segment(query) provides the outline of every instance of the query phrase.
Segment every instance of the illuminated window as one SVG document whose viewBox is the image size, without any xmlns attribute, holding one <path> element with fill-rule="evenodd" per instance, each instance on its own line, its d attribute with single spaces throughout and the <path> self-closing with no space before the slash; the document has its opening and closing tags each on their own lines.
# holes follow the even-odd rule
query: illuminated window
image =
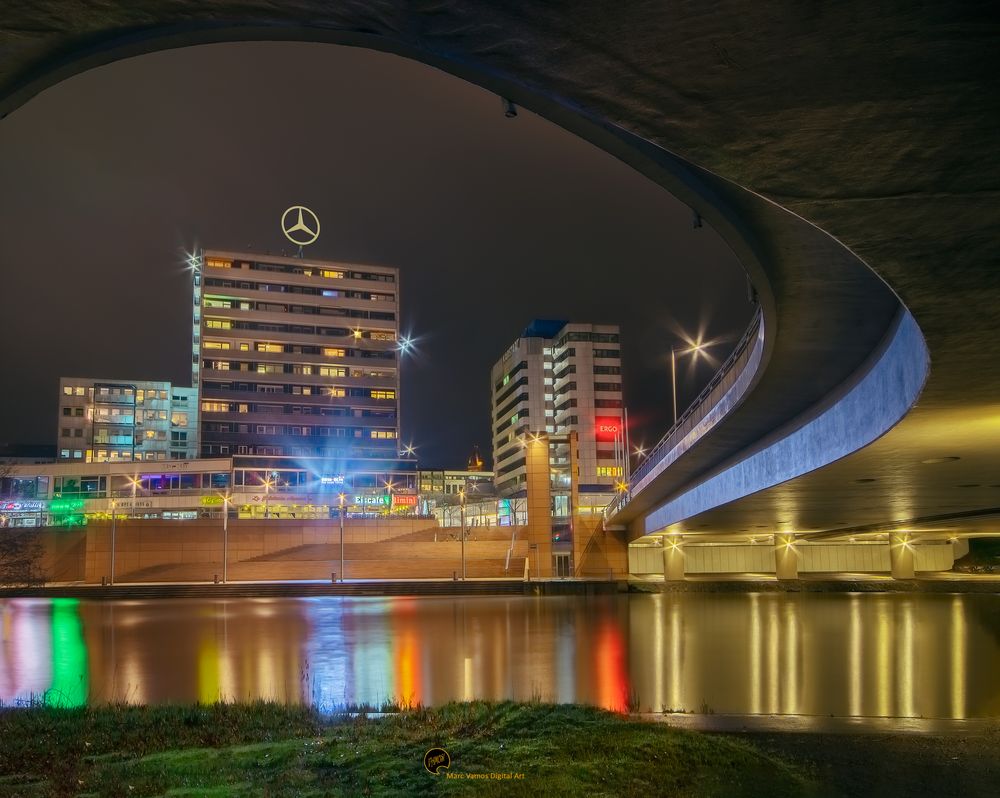
<svg viewBox="0 0 1000 798">
<path fill-rule="evenodd" d="M 214 361 L 213 366 L 216 370 L 230 370 L 230 361 Z"/>
<path fill-rule="evenodd" d="M 344 357 L 346 354 L 346 350 L 342 348 L 331 348 L 323 348 L 323 355 L 329 357 Z"/>
<path fill-rule="evenodd" d="M 623 475 L 623 469 L 619 466 L 610 467 L 604 466 L 597 467 L 597 477 L 618 477 Z"/>
<path fill-rule="evenodd" d="M 226 300 L 213 297 L 206 296 L 204 300 L 204 306 L 208 308 L 231 308 L 231 304 L 230 300 Z"/>
<path fill-rule="evenodd" d="M 230 349 L 230 342 L 210 341 L 206 340 L 204 343 L 204 348 L 210 350 L 226 350 Z"/>
<path fill-rule="evenodd" d="M 188 426 L 188 414 L 185 412 L 173 412 L 171 415 L 171 425 L 174 426 L 184 427 Z"/>
<path fill-rule="evenodd" d="M 342 398 L 346 396 L 346 389 L 339 387 L 333 387 L 326 390 L 326 394 L 331 397 L 338 398 Z"/>
<path fill-rule="evenodd" d="M 239 404 L 238 407 L 238 412 L 244 414 L 248 412 L 248 405 L 246 404 Z"/>
<path fill-rule="evenodd" d="M 232 323 L 230 320 L 214 319 L 206 319 L 205 324 L 208 329 L 222 329 L 227 330 L 232 329 Z"/>
<path fill-rule="evenodd" d="M 66 459 L 70 457 L 70 450 L 68 449 L 62 449 L 60 452 L 60 457 L 64 459 Z"/>
<path fill-rule="evenodd" d="M 72 395 L 72 387 L 70 386 L 64 386 L 63 389 L 63 394 L 66 395 Z"/>
<path fill-rule="evenodd" d="M 258 363 L 256 367 L 256 373 L 275 374 L 283 373 L 284 369 L 281 364 L 276 364 Z"/>
<path fill-rule="evenodd" d="M 145 437 L 148 439 L 154 439 L 155 437 L 155 431 L 150 429 L 145 431 Z"/>
<path fill-rule="evenodd" d="M 371 438 L 376 439 L 396 439 L 396 434 L 395 430 L 371 430 Z"/>
<path fill-rule="evenodd" d="M 136 403 L 143 403 L 145 399 L 145 391 L 142 389 L 138 389 L 136 393 Z"/>
<path fill-rule="evenodd" d="M 374 331 L 369 334 L 372 340 L 392 341 L 396 340 L 395 334 L 391 332 L 376 332 Z"/>
<path fill-rule="evenodd" d="M 331 279 L 342 279 L 344 276 L 344 272 L 340 271 L 324 270 L 319 270 L 319 276 Z"/>
<path fill-rule="evenodd" d="M 217 258 L 208 258 L 204 261 L 208 267 L 215 268 L 231 268 L 233 263 L 229 260 Z"/>
<path fill-rule="evenodd" d="M 371 390 L 371 399 L 395 399 L 395 390 Z"/>
<path fill-rule="evenodd" d="M 229 412 L 229 404 L 224 402 L 207 401 L 203 401 L 201 405 L 202 411 L 209 412 Z M 241 405 L 241 409 L 247 406 Z M 246 412 L 244 409 L 239 412 Z"/>
<path fill-rule="evenodd" d="M 249 343 L 245 342 L 240 342 L 239 345 L 239 350 L 242 351 L 250 351 L 250 348 Z"/>
<path fill-rule="evenodd" d="M 318 372 L 321 376 L 336 377 L 344 377 L 347 373 L 346 369 L 342 367 L 326 366 L 318 366 Z"/>
<path fill-rule="evenodd" d="M 84 394 L 84 387 L 82 386 L 76 386 L 74 389 L 74 395 L 79 396 L 83 396 Z"/>
<path fill-rule="evenodd" d="M 261 352 L 276 353 L 283 353 L 283 344 L 264 342 L 258 342 L 255 347 L 257 351 Z"/>
</svg>

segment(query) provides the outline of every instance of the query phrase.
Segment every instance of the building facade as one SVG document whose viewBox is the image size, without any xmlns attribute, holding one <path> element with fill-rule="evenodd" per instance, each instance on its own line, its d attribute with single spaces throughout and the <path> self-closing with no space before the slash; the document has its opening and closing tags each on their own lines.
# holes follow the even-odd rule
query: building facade
<svg viewBox="0 0 1000 798">
<path fill-rule="evenodd" d="M 525 443 L 531 435 L 547 434 L 563 441 L 569 433 L 576 433 L 577 456 L 580 511 L 604 506 L 614 493 L 616 484 L 623 478 L 622 458 L 615 441 L 623 433 L 623 402 L 619 326 L 547 320 L 537 320 L 531 323 L 491 369 L 491 408 L 493 455 L 496 489 L 501 496 L 520 495 L 525 489 L 527 477 Z M 554 468 L 570 463 L 568 443 L 559 443 L 565 449 L 552 452 Z"/>
<path fill-rule="evenodd" d="M 343 510 L 346 517 L 420 514 L 416 460 L 365 461 L 358 470 L 348 473 L 329 473 L 329 461 L 297 458 L 237 457 L 135 463 L 120 459 L 89 463 L 82 460 L 41 464 L 17 464 L 0 472 L 0 527 L 76 526 L 109 518 L 112 512 L 119 517 L 182 521 L 221 516 L 226 509 L 230 517 L 249 519 L 334 519 Z"/>
<path fill-rule="evenodd" d="M 399 356 L 398 339 L 399 277 L 397 268 L 343 264 L 306 259 L 207 250 L 193 259 L 194 283 L 192 382 L 198 388 L 201 419 L 200 450 L 203 458 L 238 455 L 319 457 L 343 463 L 332 470 L 347 471 L 346 461 L 396 459 L 399 445 Z"/>
<path fill-rule="evenodd" d="M 198 455 L 198 403 L 195 389 L 173 386 L 171 382 L 65 377 L 60 379 L 56 455 L 57 461 L 104 462 L 137 462 L 188 459 Z"/>
</svg>

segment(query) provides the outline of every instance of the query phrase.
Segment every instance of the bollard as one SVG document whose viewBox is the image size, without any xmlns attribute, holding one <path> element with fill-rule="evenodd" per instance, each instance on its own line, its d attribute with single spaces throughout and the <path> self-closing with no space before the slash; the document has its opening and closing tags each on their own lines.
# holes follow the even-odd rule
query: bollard
<svg viewBox="0 0 1000 798">
<path fill-rule="evenodd" d="M 337 577 L 336 572 L 331 572 L 331 583 L 336 583 L 337 581 Z"/>
<path fill-rule="evenodd" d="M 457 571 L 453 571 L 453 581 L 458 581 L 457 578 Z"/>
<path fill-rule="evenodd" d="M 215 574 L 214 577 L 214 582 L 216 585 L 219 584 L 219 578 L 218 574 Z"/>
<path fill-rule="evenodd" d="M 106 588 L 107 584 L 107 576 L 102 576 L 101 581 L 101 586 Z"/>
</svg>

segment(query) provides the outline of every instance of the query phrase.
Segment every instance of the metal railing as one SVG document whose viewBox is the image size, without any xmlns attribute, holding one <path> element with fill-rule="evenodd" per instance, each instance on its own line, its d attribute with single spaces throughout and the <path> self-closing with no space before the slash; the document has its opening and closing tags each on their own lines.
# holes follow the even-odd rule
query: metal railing
<svg viewBox="0 0 1000 798">
<path fill-rule="evenodd" d="M 762 328 L 762 313 L 759 306 L 745 332 L 726 360 L 687 408 L 653 448 L 642 464 L 630 474 L 629 487 L 606 506 L 603 514 L 606 522 L 631 500 L 633 488 L 641 483 L 656 467 L 665 455 L 685 436 L 708 415 L 720 398 L 728 391 L 749 361 L 753 349 L 751 345 L 758 337 Z"/>
</svg>

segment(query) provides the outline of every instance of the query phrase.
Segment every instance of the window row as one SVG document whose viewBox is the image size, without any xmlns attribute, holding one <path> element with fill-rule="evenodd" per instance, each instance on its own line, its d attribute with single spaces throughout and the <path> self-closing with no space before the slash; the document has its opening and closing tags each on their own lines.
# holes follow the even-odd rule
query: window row
<svg viewBox="0 0 1000 798">
<path fill-rule="evenodd" d="M 392 350 L 382 351 L 347 349 L 340 347 L 322 347 L 318 346 L 285 344 L 274 342 L 256 342 L 209 340 L 205 339 L 203 346 L 204 350 L 276 353 L 295 354 L 321 355 L 325 357 L 337 357 L 368 358 L 394 360 L 396 355 Z"/>
<path fill-rule="evenodd" d="M 395 341 L 396 337 L 394 331 L 353 328 L 313 326 L 309 325 L 222 319 L 206 319 L 206 328 L 220 330 L 243 330 L 274 333 L 285 333 L 311 335 L 319 335 L 333 337 L 346 337 L 354 340 Z M 199 342 L 197 332 L 195 338 L 195 343 Z"/>
<path fill-rule="evenodd" d="M 235 299 L 225 299 L 217 297 L 206 296 L 203 302 L 205 309 L 223 309 L 279 313 L 288 313 L 304 315 L 315 315 L 391 321 L 395 320 L 396 314 L 391 311 L 375 311 L 336 307 L 323 307 L 307 305 L 297 305 Z M 206 326 L 210 328 L 229 329 L 217 327 L 213 322 L 219 320 L 206 318 Z"/>
<path fill-rule="evenodd" d="M 323 396 L 333 398 L 357 397 L 375 400 L 396 400 L 396 391 L 392 389 L 346 388 L 338 386 L 309 386 L 278 384 L 252 383 L 223 383 L 206 381 L 203 386 L 209 391 L 252 392 L 266 394 L 286 394 L 308 396 Z M 215 411 L 210 402 L 202 401 L 202 410 Z"/>
<path fill-rule="evenodd" d="M 286 284 L 251 281 L 238 281 L 215 278 L 207 278 L 204 284 L 206 288 L 237 288 L 267 292 L 297 294 L 312 296 L 358 299 L 373 301 L 395 301 L 395 294 L 353 290 L 331 289 L 311 285 L 305 286 Z"/>
<path fill-rule="evenodd" d="M 618 343 L 619 343 L 619 334 L 615 333 L 599 333 L 576 331 L 572 331 L 563 335 L 556 344 L 556 348 L 561 348 L 568 342 Z"/>
</svg>

